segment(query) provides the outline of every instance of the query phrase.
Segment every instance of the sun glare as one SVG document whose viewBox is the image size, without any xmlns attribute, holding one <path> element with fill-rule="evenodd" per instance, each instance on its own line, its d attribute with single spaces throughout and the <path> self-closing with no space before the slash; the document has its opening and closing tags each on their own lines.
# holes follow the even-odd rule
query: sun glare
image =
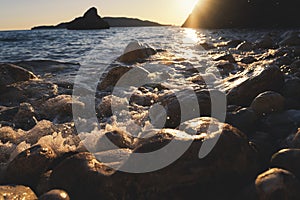
<svg viewBox="0 0 300 200">
<path fill-rule="evenodd" d="M 176 5 L 176 9 L 179 15 L 184 15 L 186 17 L 190 14 L 195 6 L 199 0 L 174 0 L 175 4 L 173 5 Z"/>
</svg>

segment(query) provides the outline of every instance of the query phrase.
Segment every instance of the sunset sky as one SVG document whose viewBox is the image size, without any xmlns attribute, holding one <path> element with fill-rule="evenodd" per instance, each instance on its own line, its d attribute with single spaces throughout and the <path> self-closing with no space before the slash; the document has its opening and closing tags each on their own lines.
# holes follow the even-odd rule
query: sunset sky
<svg viewBox="0 0 300 200">
<path fill-rule="evenodd" d="M 34 26 L 39 25 L 54 25 L 63 22 L 69 21 L 81 15 L 89 8 L 93 6 L 97 7 L 101 17 L 108 16 L 117 16 L 132 17 L 159 22 L 159 23 L 177 25 L 182 25 L 185 20 L 192 10 L 195 4 L 199 0 L 0 0 L 0 30 L 18 30 L 29 29 Z"/>
</svg>

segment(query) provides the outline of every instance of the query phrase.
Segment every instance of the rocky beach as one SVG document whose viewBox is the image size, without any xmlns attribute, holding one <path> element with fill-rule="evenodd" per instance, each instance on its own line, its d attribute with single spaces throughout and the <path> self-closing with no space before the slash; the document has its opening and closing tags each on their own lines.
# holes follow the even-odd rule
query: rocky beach
<svg viewBox="0 0 300 200">
<path fill-rule="evenodd" d="M 110 64 L 102 74 L 94 91 L 82 84 L 76 86 L 78 93 L 74 92 L 74 81 L 63 81 L 65 74 L 78 73 L 81 64 L 53 61 L 24 61 L 0 64 L 0 121 L 1 177 L 0 194 L 7 199 L 99 199 L 178 199 L 198 197 L 202 199 L 297 199 L 299 195 L 299 162 L 300 89 L 300 30 L 262 30 L 255 36 L 246 32 L 231 36 L 225 31 L 218 31 L 218 38 L 211 37 L 197 44 L 197 51 L 210 60 L 205 66 L 187 58 L 180 57 L 166 50 L 152 47 L 136 41 L 130 43 L 123 53 Z M 129 173 L 116 170 L 127 162 L 134 153 L 143 153 L 152 152 L 167 146 L 172 140 L 180 144 L 190 140 L 191 145 L 176 161 L 159 170 L 141 174 Z M 129 98 L 123 95 L 127 91 L 117 82 L 131 70 L 138 69 L 143 71 L 144 79 L 149 79 L 149 83 L 137 87 L 131 86 L 132 92 Z M 90 119 L 96 116 L 88 116 L 84 119 L 74 119 L 74 109 L 84 110 L 89 106 L 85 98 L 94 93 L 94 109 L 99 124 L 90 123 Z M 226 99 L 225 120 L 212 117 L 212 99 L 216 94 L 219 100 L 223 95 Z M 188 101 L 194 97 L 184 91 L 191 88 L 196 98 L 200 112 L 188 111 L 189 115 L 182 116 L 181 101 Z M 205 158 L 199 159 L 198 155 L 200 146 L 218 136 L 217 143 Z M 159 104 L 166 112 L 163 116 L 150 109 Z M 100 141 L 104 135 L 115 145 L 115 149 Z M 88 127 L 90 132 L 78 132 L 78 126 Z M 165 152 L 168 156 L 176 153 L 175 148 Z M 130 120 L 121 118 L 126 113 L 130 116 Z M 149 137 L 139 137 L 141 133 Z M 136 80 L 142 79 L 136 75 Z"/>
</svg>

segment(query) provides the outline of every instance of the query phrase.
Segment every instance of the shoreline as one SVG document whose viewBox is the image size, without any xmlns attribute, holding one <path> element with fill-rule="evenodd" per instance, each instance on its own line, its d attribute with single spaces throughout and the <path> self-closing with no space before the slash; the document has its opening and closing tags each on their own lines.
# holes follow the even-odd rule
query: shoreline
<svg viewBox="0 0 300 200">
<path fill-rule="evenodd" d="M 283 187 L 292 194 L 299 194 L 292 188 L 285 188 L 291 183 L 297 186 L 299 177 L 299 169 L 291 168 L 290 163 L 296 162 L 300 154 L 295 148 L 300 148 L 299 137 L 300 117 L 300 36 L 298 31 L 271 32 L 250 42 L 247 38 L 226 39 L 217 42 L 209 41 L 199 43 L 198 47 L 207 59 L 208 66 L 195 65 L 187 58 L 177 56 L 167 51 L 159 51 L 145 44 L 131 44 L 139 47 L 120 56 L 98 77 L 88 71 L 78 85 L 63 76 L 72 74 L 77 77 L 76 72 L 80 66 L 56 61 L 30 61 L 10 63 L 0 63 L 1 72 L 0 87 L 0 146 L 1 152 L 0 184 L 17 184 L 30 186 L 38 196 L 56 188 L 64 189 L 72 199 L 95 198 L 100 196 L 104 198 L 143 198 L 154 199 L 158 197 L 170 198 L 191 197 L 196 194 L 208 198 L 241 199 L 247 196 L 249 189 L 253 195 L 260 195 L 254 186 L 261 187 L 263 183 L 270 187 Z M 151 152 L 164 147 L 173 140 L 182 143 L 191 140 L 191 145 L 177 161 L 160 170 L 138 175 L 117 171 L 113 166 L 124 167 L 133 153 Z M 211 118 L 213 112 L 212 105 L 213 98 L 221 99 L 226 98 L 225 122 Z M 199 159 L 196 155 L 204 143 L 214 138 L 218 141 L 211 152 L 205 159 Z M 84 119 L 74 118 L 74 108 L 79 114 L 89 107 L 93 108 L 99 124 L 95 126 L 92 115 Z M 278 180 L 285 175 L 290 178 L 281 185 L 274 185 L 263 177 Z M 101 140 L 104 135 L 119 148 L 117 150 Z M 96 86 L 89 88 L 84 85 L 92 82 L 92 78 L 98 78 L 99 82 Z M 127 75 L 129 79 L 122 86 L 118 81 Z M 195 111 L 192 99 L 198 102 L 199 112 Z M 83 127 L 89 129 L 85 134 L 76 131 Z M 127 89 L 126 86 L 130 86 L 147 81 L 147 83 Z M 147 138 L 139 138 L 144 132 L 151 135 Z M 158 109 L 163 108 L 166 113 L 152 109 L 154 105 Z M 183 102 L 188 102 L 185 109 L 181 108 Z M 130 75 L 130 71 L 135 69 L 137 74 Z M 176 154 L 171 150 L 168 155 Z M 95 99 L 91 102 L 91 93 Z M 210 124 L 212 129 L 208 131 Z"/>
</svg>

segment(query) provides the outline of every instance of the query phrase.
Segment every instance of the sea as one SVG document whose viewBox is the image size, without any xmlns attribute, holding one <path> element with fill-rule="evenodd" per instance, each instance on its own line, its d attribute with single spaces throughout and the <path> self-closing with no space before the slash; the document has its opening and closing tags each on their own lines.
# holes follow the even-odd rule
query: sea
<svg viewBox="0 0 300 200">
<path fill-rule="evenodd" d="M 113 28 L 101 30 L 76 31 L 59 29 L 53 30 L 32 30 L 10 31 L 0 31 L 0 62 L 14 62 L 30 60 L 53 60 L 63 62 L 79 63 L 85 65 L 110 63 L 122 54 L 127 44 L 134 40 L 138 40 L 139 42 L 146 43 L 157 49 L 164 49 L 178 56 L 186 57 L 188 59 L 194 58 L 206 51 L 197 44 L 207 41 L 214 42 L 219 42 L 225 39 L 239 38 L 243 37 L 246 39 L 261 34 L 261 32 L 245 30 L 213 30 L 195 29 L 167 26 L 160 27 L 131 27 Z M 225 35 L 229 38 L 224 38 Z"/>
</svg>

